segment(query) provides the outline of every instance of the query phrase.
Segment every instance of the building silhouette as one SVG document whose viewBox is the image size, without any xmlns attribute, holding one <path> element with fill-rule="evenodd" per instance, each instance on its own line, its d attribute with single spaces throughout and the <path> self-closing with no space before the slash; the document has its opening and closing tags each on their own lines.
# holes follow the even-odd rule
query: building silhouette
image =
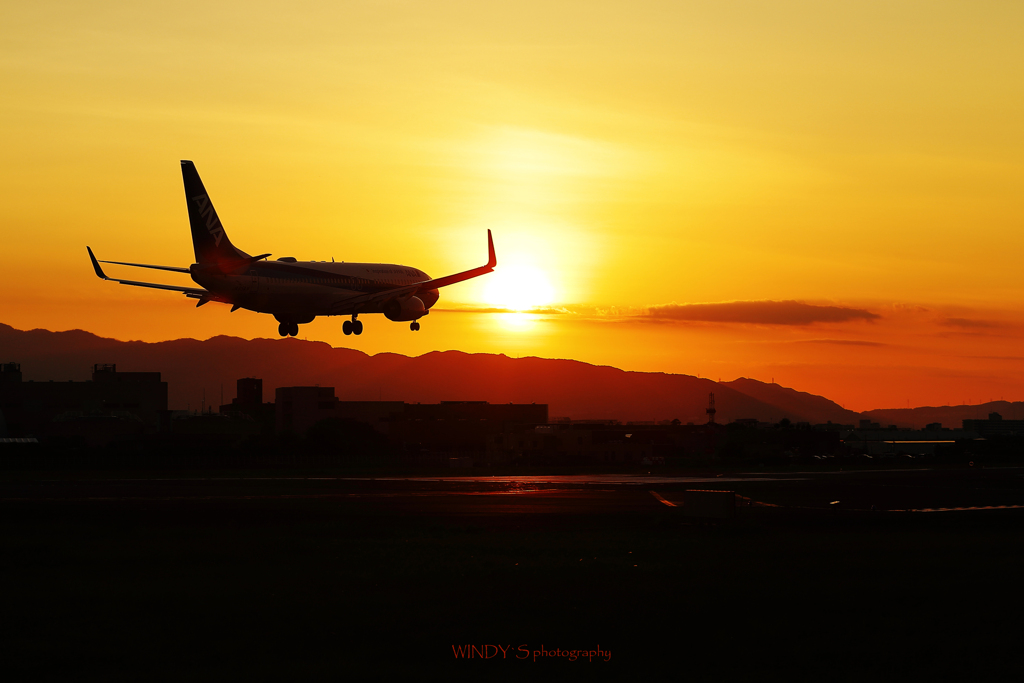
<svg viewBox="0 0 1024 683">
<path fill-rule="evenodd" d="M 95 364 L 91 381 L 44 382 L 24 381 L 19 363 L 0 364 L 0 406 L 9 435 L 15 437 L 34 437 L 98 435 L 102 441 L 122 435 L 130 435 L 156 431 L 167 408 L 167 383 L 161 380 L 160 372 L 118 372 L 114 364 Z"/>
<path fill-rule="evenodd" d="M 303 436 L 318 422 L 331 419 L 365 423 L 395 444 L 434 451 L 484 453 L 489 441 L 520 425 L 547 424 L 549 407 L 545 404 L 492 404 L 482 401 L 444 401 L 437 404 L 408 403 L 397 401 L 341 401 L 336 397 L 334 387 L 281 387 L 276 390 L 276 426 L 278 433 L 292 433 Z"/>
<path fill-rule="evenodd" d="M 994 412 L 989 414 L 987 420 L 969 419 L 963 420 L 963 429 L 977 434 L 982 437 L 1019 435 L 1024 434 L 1024 420 L 1009 420 L 1003 419 L 1000 413 Z"/>
<path fill-rule="evenodd" d="M 276 427 L 276 411 L 274 402 L 263 403 L 263 382 L 261 378 L 239 378 L 236 383 L 236 396 L 230 404 L 221 405 L 219 409 L 220 414 L 237 418 L 246 417 L 260 425 L 260 433 L 266 436 L 274 435 Z"/>
</svg>

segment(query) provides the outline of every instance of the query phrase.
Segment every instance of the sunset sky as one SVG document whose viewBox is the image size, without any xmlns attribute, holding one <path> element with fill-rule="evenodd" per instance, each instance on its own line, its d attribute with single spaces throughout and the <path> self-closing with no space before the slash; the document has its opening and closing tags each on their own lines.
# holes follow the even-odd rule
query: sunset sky
<svg viewBox="0 0 1024 683">
<path fill-rule="evenodd" d="M 444 2 L 59 2 L 9 3 L 0 22 L 0 146 L 0 219 L 3 225 L 1 322 L 18 328 L 81 329 L 120 339 L 277 335 L 273 317 L 214 304 L 198 309 L 181 295 L 101 283 L 88 265 L 87 244 L 103 259 L 186 266 L 194 260 L 178 160 L 194 160 L 233 243 L 252 254 L 409 264 L 439 277 L 486 261 L 486 229 L 493 230 L 499 264 L 495 274 L 448 288 L 418 334 L 378 316 L 365 316 L 362 337 L 343 337 L 340 318 L 322 318 L 301 328 L 300 336 L 368 351 L 416 355 L 438 349 L 569 358 L 635 370 L 674 372 L 726 380 L 748 376 L 827 396 L 853 410 L 1024 398 L 1024 3 L 1004 1 L 768 2 Z M 110 267 L 109 274 L 186 285 L 187 276 Z M 499 313 L 506 308 L 537 309 L 539 313 Z"/>
</svg>

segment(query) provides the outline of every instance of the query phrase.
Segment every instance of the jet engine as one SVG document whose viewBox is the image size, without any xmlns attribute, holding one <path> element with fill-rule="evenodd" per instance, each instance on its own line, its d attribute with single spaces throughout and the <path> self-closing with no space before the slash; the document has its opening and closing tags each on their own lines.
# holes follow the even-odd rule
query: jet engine
<svg viewBox="0 0 1024 683">
<path fill-rule="evenodd" d="M 414 296 L 402 300 L 396 299 L 389 300 L 382 307 L 382 311 L 387 318 L 392 321 L 414 321 L 428 313 L 423 302 L 420 298 Z"/>
</svg>

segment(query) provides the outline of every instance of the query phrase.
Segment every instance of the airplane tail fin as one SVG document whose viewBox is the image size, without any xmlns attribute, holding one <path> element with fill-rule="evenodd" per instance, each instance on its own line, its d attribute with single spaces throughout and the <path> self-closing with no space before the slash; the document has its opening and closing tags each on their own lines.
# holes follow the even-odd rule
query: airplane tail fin
<svg viewBox="0 0 1024 683">
<path fill-rule="evenodd" d="M 232 245 L 224 229 L 194 165 L 192 161 L 182 160 L 181 165 L 195 255 L 197 264 L 217 264 L 223 269 L 243 259 L 250 259 L 249 255 L 241 251 Z"/>
</svg>

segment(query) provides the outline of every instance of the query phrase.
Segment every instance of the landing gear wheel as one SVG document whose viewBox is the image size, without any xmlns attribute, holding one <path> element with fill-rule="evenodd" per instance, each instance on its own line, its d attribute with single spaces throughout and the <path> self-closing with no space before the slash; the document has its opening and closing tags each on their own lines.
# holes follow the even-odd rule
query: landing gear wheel
<svg viewBox="0 0 1024 683">
<path fill-rule="evenodd" d="M 420 324 L 417 322 L 412 322 L 410 325 L 410 329 L 413 331 L 419 331 L 420 329 Z"/>
<path fill-rule="evenodd" d="M 353 329 L 352 322 L 346 319 L 343 323 L 342 329 L 343 333 L 347 336 L 353 334 Z"/>
<path fill-rule="evenodd" d="M 352 323 L 352 330 L 353 334 L 357 335 L 361 335 L 363 331 L 363 323 L 357 320 Z"/>
<path fill-rule="evenodd" d="M 289 328 L 286 323 L 280 323 L 278 329 L 279 335 L 282 337 L 287 337 L 289 333 Z"/>
<path fill-rule="evenodd" d="M 299 331 L 299 325 L 296 323 L 291 323 L 289 331 L 290 336 L 296 337 Z"/>
</svg>

